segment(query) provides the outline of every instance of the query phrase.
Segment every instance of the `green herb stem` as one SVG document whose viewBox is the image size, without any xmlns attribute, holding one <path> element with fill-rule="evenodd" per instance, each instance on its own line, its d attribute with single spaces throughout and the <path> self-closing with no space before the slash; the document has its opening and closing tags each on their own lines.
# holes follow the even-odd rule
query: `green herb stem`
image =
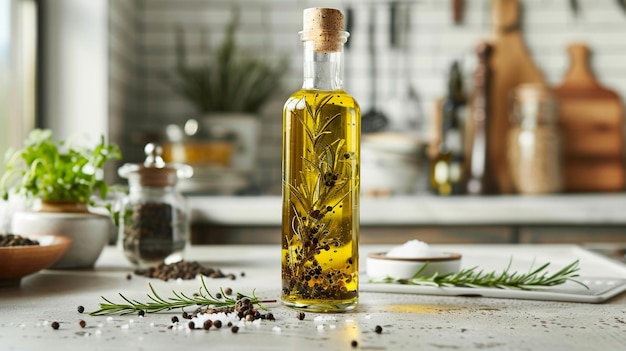
<svg viewBox="0 0 626 351">
<path fill-rule="evenodd" d="M 127 303 L 115 303 L 102 296 L 104 303 L 100 303 L 99 309 L 89 313 L 91 316 L 112 315 L 117 314 L 124 315 L 142 310 L 147 313 L 155 313 L 163 311 L 169 311 L 175 309 L 195 306 L 209 308 L 215 308 L 235 306 L 236 302 L 241 298 L 249 298 L 251 303 L 258 305 L 260 309 L 266 310 L 262 303 L 273 303 L 277 300 L 261 300 L 255 296 L 254 292 L 249 296 L 237 293 L 237 299 L 229 297 L 220 288 L 221 298 L 217 298 L 212 295 L 207 288 L 204 279 L 201 275 L 202 284 L 198 292 L 191 297 L 181 292 L 172 291 L 174 297 L 162 298 L 156 291 L 153 286 L 149 283 L 151 294 L 146 294 L 150 301 L 146 302 L 140 302 L 136 300 L 130 299 L 119 292 L 119 296 Z"/>
<path fill-rule="evenodd" d="M 461 270 L 457 273 L 452 273 L 441 275 L 436 273 L 431 276 L 427 276 L 422 274 L 428 265 L 428 263 L 423 266 L 409 279 L 398 279 L 391 277 L 369 280 L 373 283 L 391 283 L 411 285 L 442 287 L 462 287 L 477 288 L 484 287 L 502 289 L 527 290 L 535 290 L 563 284 L 568 281 L 574 282 L 588 289 L 586 285 L 573 278 L 580 277 L 577 273 L 580 269 L 578 259 L 555 273 L 550 274 L 546 271 L 550 263 L 546 263 L 535 269 L 531 268 L 527 273 L 511 272 L 512 259 L 503 271 L 499 273 L 495 271 L 487 272 L 476 267 Z"/>
</svg>

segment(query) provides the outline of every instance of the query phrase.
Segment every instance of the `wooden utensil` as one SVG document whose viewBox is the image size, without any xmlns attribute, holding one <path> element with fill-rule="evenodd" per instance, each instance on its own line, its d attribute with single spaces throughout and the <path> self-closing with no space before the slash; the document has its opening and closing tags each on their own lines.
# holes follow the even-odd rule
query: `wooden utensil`
<svg viewBox="0 0 626 351">
<path fill-rule="evenodd" d="M 615 91 L 608 89 L 598 82 L 591 69 L 589 60 L 590 50 L 584 43 L 574 43 L 567 46 L 570 57 L 570 67 L 562 82 L 555 90 L 560 106 L 560 125 L 563 150 L 564 182 L 564 190 L 572 192 L 601 191 L 619 191 L 624 189 L 625 170 L 624 159 L 624 133 L 623 128 L 624 108 L 620 97 Z"/>
<path fill-rule="evenodd" d="M 493 42 L 493 51 L 490 64 L 493 74 L 490 81 L 491 93 L 489 99 L 489 110 L 491 114 L 488 129 L 488 168 L 493 170 L 497 188 L 500 193 L 509 193 L 513 190 L 507 162 L 506 140 L 510 124 L 509 120 L 510 102 L 510 93 L 512 89 L 523 83 L 546 83 L 543 75 L 534 62 L 524 43 L 520 26 L 519 4 L 517 0 L 494 0 L 492 4 Z"/>
</svg>

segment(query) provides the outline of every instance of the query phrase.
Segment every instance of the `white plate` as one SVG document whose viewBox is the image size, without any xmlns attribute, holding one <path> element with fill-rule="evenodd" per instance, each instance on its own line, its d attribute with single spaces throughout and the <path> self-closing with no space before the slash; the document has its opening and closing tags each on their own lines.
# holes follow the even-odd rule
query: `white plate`
<svg viewBox="0 0 626 351">
<path fill-rule="evenodd" d="M 433 295 L 480 297 L 505 298 L 535 300 L 572 302 L 601 303 L 626 291 L 626 279 L 607 278 L 595 277 L 579 277 L 578 280 L 588 286 L 589 290 L 580 285 L 573 282 L 568 282 L 560 286 L 545 288 L 541 290 L 509 290 L 493 288 L 436 287 L 409 285 L 380 283 L 360 283 L 360 291 L 367 292 L 399 293 Z"/>
<path fill-rule="evenodd" d="M 478 267 L 487 271 L 500 271 L 512 262 L 511 271 L 526 271 L 530 266 L 551 262 L 547 272 L 553 272 L 575 260 L 579 260 L 580 276 L 575 279 L 587 285 L 589 289 L 573 282 L 568 282 L 564 284 L 539 290 L 509 290 L 494 288 L 435 287 L 382 283 L 369 283 L 369 278 L 364 275 L 360 281 L 360 291 L 453 296 L 477 296 L 499 298 L 594 303 L 601 303 L 626 291 L 626 265 L 582 248 L 574 245 L 541 245 L 540 249 L 535 245 L 517 245 L 511 246 L 489 245 L 444 245 L 442 250 L 460 253 L 463 257 L 462 268 Z"/>
</svg>

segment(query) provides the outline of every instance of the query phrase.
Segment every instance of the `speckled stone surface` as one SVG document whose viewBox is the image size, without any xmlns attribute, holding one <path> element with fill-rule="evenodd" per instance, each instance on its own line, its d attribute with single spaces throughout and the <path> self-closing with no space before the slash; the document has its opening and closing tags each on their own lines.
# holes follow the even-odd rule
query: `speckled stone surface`
<svg viewBox="0 0 626 351">
<path fill-rule="evenodd" d="M 265 305 L 277 320 L 241 324 L 239 332 L 234 334 L 227 328 L 204 330 L 189 330 L 179 311 L 158 314 L 92 317 L 86 313 L 97 308 L 102 296 L 120 303 L 119 291 L 129 298 L 145 301 L 149 281 L 162 297 L 171 296 L 172 289 L 192 295 L 200 286 L 199 280 L 165 282 L 137 276 L 126 279 L 132 268 L 117 249 L 107 248 L 93 270 L 47 270 L 25 278 L 20 288 L 0 289 L 0 350 L 150 350 L 205 349 L 228 350 L 527 350 L 623 350 L 626 343 L 626 296 L 621 295 L 603 304 L 572 303 L 523 300 L 361 292 L 359 307 L 353 313 L 337 314 L 307 313 L 303 321 L 297 319 L 297 312 L 274 302 Z M 275 246 L 214 246 L 190 248 L 187 258 L 235 274 L 237 279 L 206 279 L 207 287 L 217 293 L 220 287 L 250 294 L 254 288 L 258 297 L 265 299 L 280 299 L 280 248 Z M 576 251 L 567 246 L 499 246 L 495 245 L 461 246 L 437 246 L 444 250 L 464 253 L 464 266 L 479 264 L 487 270 L 510 257 L 541 261 L 549 259 L 556 265 L 574 258 Z M 623 276 L 626 268 L 601 259 L 595 261 L 587 256 L 581 263 L 581 273 L 588 275 Z M 361 262 L 368 252 L 378 252 L 387 248 L 379 246 L 362 246 Z M 175 315 L 183 322 L 174 325 L 170 318 Z M 50 325 L 54 321 L 60 322 L 59 330 L 54 330 Z M 83 314 L 76 312 L 79 305 L 86 307 Z M 379 334 L 374 331 L 378 324 L 384 330 Z M 84 329 L 79 325 L 80 319 L 87 323 Z M 358 342 L 356 349 L 351 345 L 352 341 Z"/>
</svg>

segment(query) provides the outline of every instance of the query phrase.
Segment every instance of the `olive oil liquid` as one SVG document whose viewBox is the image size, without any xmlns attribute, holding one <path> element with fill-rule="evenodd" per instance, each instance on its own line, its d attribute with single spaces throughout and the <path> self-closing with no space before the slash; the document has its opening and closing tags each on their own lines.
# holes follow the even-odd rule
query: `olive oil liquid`
<svg viewBox="0 0 626 351">
<path fill-rule="evenodd" d="M 358 296 L 359 181 L 360 137 L 360 110 L 355 100 L 343 90 L 324 91 L 303 89 L 293 94 L 286 102 L 283 113 L 283 158 L 282 301 L 288 306 L 316 312 L 336 312 L 352 310 L 356 307 Z"/>
</svg>

